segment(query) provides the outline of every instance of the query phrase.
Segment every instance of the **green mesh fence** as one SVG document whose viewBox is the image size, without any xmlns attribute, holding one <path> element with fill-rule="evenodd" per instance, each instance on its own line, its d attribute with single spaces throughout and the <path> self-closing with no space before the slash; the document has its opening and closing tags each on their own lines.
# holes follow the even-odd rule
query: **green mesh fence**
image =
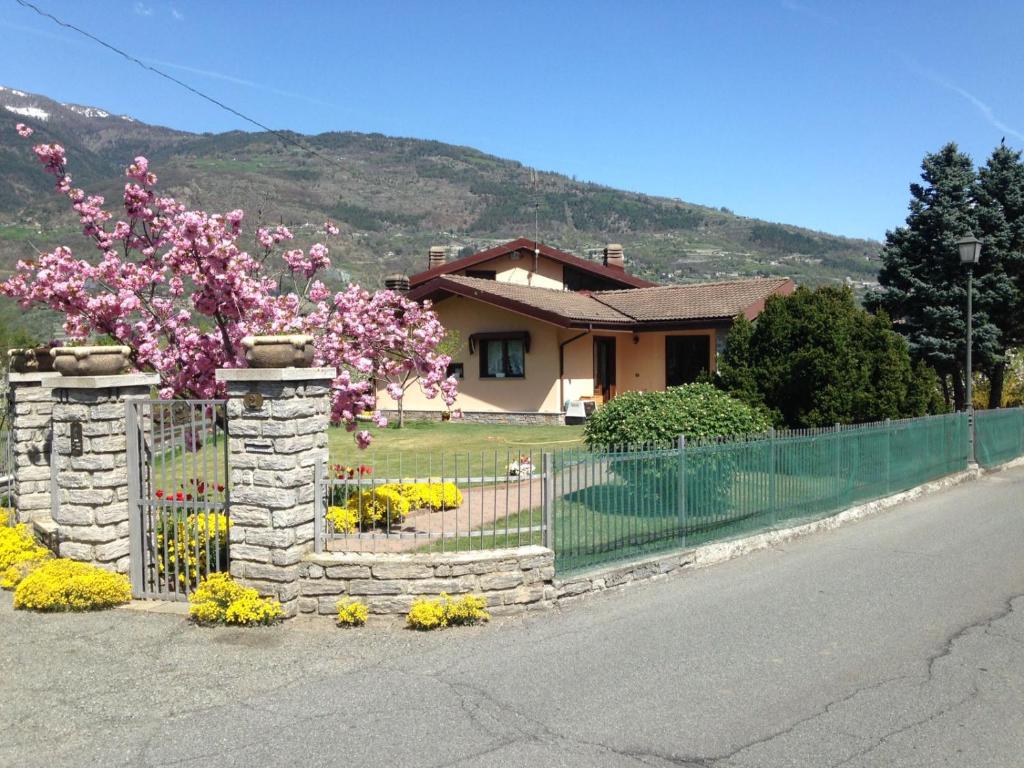
<svg viewBox="0 0 1024 768">
<path fill-rule="evenodd" d="M 1024 455 L 1024 408 L 1008 408 L 976 412 L 975 421 L 976 460 L 982 467 L 991 467 Z"/>
<path fill-rule="evenodd" d="M 947 415 L 824 430 L 814 430 L 670 448 L 607 451 L 563 450 L 552 455 L 551 518 L 557 569 L 563 574 L 618 560 L 629 559 L 663 550 L 740 536 L 830 515 L 854 504 L 895 493 L 966 468 L 969 430 L 965 413 Z"/>
</svg>

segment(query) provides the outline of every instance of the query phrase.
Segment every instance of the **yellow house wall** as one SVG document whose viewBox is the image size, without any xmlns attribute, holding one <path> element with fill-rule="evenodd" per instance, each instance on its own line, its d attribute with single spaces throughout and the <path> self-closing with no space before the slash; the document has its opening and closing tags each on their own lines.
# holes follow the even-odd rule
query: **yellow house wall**
<svg viewBox="0 0 1024 768">
<path fill-rule="evenodd" d="M 634 344 L 631 335 L 617 335 L 616 365 L 617 391 L 648 391 L 666 389 L 665 350 L 667 336 L 705 335 L 710 336 L 708 370 L 713 373 L 716 369 L 716 328 L 683 331 L 653 332 L 640 333 L 638 343 Z"/>
<path fill-rule="evenodd" d="M 561 411 L 558 389 L 558 355 L 559 327 L 467 298 L 453 296 L 437 302 L 433 307 L 444 327 L 457 330 L 461 340 L 461 347 L 451 358 L 464 364 L 464 378 L 460 381 L 457 402 L 451 407 L 470 412 L 541 412 L 556 413 Z M 501 379 L 480 377 L 480 350 L 478 344 L 473 354 L 469 354 L 469 338 L 474 332 L 528 331 L 531 337 L 530 350 L 525 356 L 525 377 Z M 416 383 L 406 391 L 404 406 L 407 410 L 441 411 L 447 409 L 441 398 L 427 399 Z M 389 396 L 381 390 L 378 402 L 382 409 L 392 409 L 396 406 Z"/>
<path fill-rule="evenodd" d="M 464 378 L 459 383 L 459 396 L 453 407 L 468 412 L 532 412 L 555 413 L 563 411 L 563 400 L 594 396 L 593 340 L 596 335 L 616 337 L 616 392 L 661 390 L 665 388 L 665 337 L 677 335 L 710 335 L 709 371 L 715 371 L 716 329 L 640 333 L 638 342 L 634 344 L 632 332 L 593 331 L 566 344 L 564 348 L 564 371 L 561 388 L 559 384 L 559 344 L 585 332 L 580 329 L 566 329 L 466 298 L 453 296 L 436 303 L 434 308 L 444 326 L 458 331 L 462 345 L 453 355 L 453 361 L 464 364 Z M 530 350 L 525 357 L 525 377 L 520 379 L 500 379 L 480 378 L 480 349 L 469 354 L 469 336 L 474 333 L 492 331 L 529 331 L 531 338 Z M 414 383 L 406 393 L 403 406 L 410 411 L 442 411 L 447 408 L 439 398 L 428 400 Z M 382 390 L 377 393 L 379 406 L 386 410 L 395 408 L 394 401 Z"/>
<path fill-rule="evenodd" d="M 592 396 L 594 392 L 593 343 L 593 333 L 568 342 L 564 348 L 564 385 L 565 399 L 578 399 Z M 578 335 L 584 331 L 576 329 L 568 329 L 560 332 L 560 341 L 566 341 Z"/>
<path fill-rule="evenodd" d="M 534 272 L 534 258 L 532 254 L 520 252 L 520 259 L 513 260 L 510 253 L 473 266 L 470 270 L 492 270 L 496 272 L 496 281 L 561 290 L 564 286 L 563 279 L 563 265 L 542 255 L 537 260 L 537 268 Z M 464 269 L 460 274 L 466 274 Z"/>
</svg>

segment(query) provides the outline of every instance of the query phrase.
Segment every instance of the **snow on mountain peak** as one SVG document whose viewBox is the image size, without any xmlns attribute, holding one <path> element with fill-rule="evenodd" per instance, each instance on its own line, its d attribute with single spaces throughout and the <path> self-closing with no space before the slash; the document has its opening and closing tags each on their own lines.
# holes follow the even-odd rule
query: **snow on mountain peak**
<svg viewBox="0 0 1024 768">
<path fill-rule="evenodd" d="M 110 117 L 110 113 L 100 109 L 92 107 L 86 107 L 70 104 L 62 104 L 69 110 L 81 115 L 88 117 L 96 117 L 105 118 Z"/>
<path fill-rule="evenodd" d="M 46 121 L 51 115 L 47 112 L 37 107 L 32 106 L 28 107 L 17 107 L 9 105 L 4 105 L 5 109 L 13 113 L 23 116 L 30 117 Z M 11 91 L 16 94 L 25 95 L 20 92 L 16 91 Z"/>
</svg>

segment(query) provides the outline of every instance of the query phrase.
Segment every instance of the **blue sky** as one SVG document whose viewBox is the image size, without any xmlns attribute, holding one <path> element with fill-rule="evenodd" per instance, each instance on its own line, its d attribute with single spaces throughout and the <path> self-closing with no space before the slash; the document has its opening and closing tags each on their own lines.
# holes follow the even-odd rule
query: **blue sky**
<svg viewBox="0 0 1024 768">
<path fill-rule="evenodd" d="M 614 2 L 292 2 L 156 0 L 33 0 L 39 7 L 72 22 L 269 125 L 311 133 L 333 130 L 374 131 L 468 145 L 536 167 L 627 189 L 730 208 L 738 213 L 842 234 L 878 238 L 905 219 L 909 183 L 917 177 L 922 155 L 954 139 L 980 163 L 1000 140 L 1024 147 L 1024 48 L 1017 39 L 1024 26 L 1024 2 L 817 2 L 813 0 Z M 0 0 L 0 84 L 192 131 L 219 131 L 252 127 L 10 0 Z"/>
</svg>

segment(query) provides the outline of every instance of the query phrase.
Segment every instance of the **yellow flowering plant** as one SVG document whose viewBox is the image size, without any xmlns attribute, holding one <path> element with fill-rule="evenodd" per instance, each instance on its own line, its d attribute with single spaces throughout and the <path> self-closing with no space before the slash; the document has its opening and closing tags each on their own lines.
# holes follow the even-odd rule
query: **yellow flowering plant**
<svg viewBox="0 0 1024 768">
<path fill-rule="evenodd" d="M 369 612 L 366 605 L 358 601 L 351 601 L 341 600 L 337 602 L 338 615 L 337 622 L 339 626 L 353 627 L 365 625 L 368 618 Z"/>
<path fill-rule="evenodd" d="M 462 493 L 454 483 L 448 482 L 433 481 L 429 482 L 405 482 L 397 484 L 398 491 L 409 501 L 411 509 L 428 509 L 435 511 L 458 508 L 463 502 Z"/>
<path fill-rule="evenodd" d="M 205 577 L 189 596 L 189 617 L 200 625 L 226 624 L 246 626 L 269 625 L 277 622 L 283 618 L 283 611 L 279 602 L 271 598 L 262 598 L 255 589 L 245 587 L 239 584 L 227 573 L 214 573 Z"/>
<path fill-rule="evenodd" d="M 212 513 L 192 513 L 184 518 L 159 520 L 156 531 L 156 548 L 159 574 L 163 578 L 176 572 L 177 585 L 180 590 L 197 585 L 200 579 L 214 571 L 218 563 L 225 568 L 228 562 L 228 550 L 229 530 L 232 524 L 226 514 Z"/>
<path fill-rule="evenodd" d="M 125 575 L 110 572 L 91 564 L 60 558 L 45 560 L 25 576 L 14 590 L 14 608 L 47 612 L 100 610 L 131 602 L 131 587 Z"/>
<path fill-rule="evenodd" d="M 34 568 L 51 557 L 50 551 L 36 542 L 27 524 L 19 524 L 13 527 L 0 527 L 0 588 L 11 590 Z"/>
<path fill-rule="evenodd" d="M 343 507 L 329 507 L 327 517 L 338 531 L 347 533 L 371 528 L 380 525 L 387 525 L 402 522 L 410 510 L 409 502 L 397 489 L 395 484 L 386 484 L 369 489 L 350 493 Z"/>
<path fill-rule="evenodd" d="M 450 482 L 431 481 L 427 482 L 409 482 L 387 483 L 364 490 L 355 490 L 350 492 L 342 505 L 333 505 L 328 508 L 327 517 L 338 532 L 349 533 L 402 522 L 412 509 L 428 509 L 435 511 L 458 508 L 463 502 L 463 495 L 456 485 Z"/>
<path fill-rule="evenodd" d="M 454 601 L 446 593 L 442 593 L 438 599 L 419 598 L 414 601 L 407 616 L 407 625 L 411 628 L 419 630 L 431 630 L 450 626 L 467 625 L 490 620 L 490 614 L 485 610 L 486 604 L 484 598 L 472 595 L 466 595 Z"/>
</svg>

